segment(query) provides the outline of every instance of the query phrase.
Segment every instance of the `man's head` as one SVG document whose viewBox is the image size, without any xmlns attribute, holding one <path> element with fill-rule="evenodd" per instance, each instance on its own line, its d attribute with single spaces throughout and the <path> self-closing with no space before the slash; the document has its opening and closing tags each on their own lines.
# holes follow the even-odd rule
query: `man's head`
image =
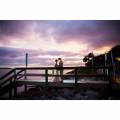
<svg viewBox="0 0 120 120">
<path fill-rule="evenodd" d="M 60 58 L 58 58 L 58 60 L 63 60 Z"/>
</svg>

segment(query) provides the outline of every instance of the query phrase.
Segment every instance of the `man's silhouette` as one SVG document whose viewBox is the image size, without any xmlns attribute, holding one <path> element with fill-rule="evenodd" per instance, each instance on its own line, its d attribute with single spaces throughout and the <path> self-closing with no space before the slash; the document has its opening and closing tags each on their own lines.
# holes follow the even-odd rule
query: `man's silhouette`
<svg viewBox="0 0 120 120">
<path fill-rule="evenodd" d="M 63 80 L 63 62 L 61 58 L 58 58 L 59 62 L 58 66 L 59 68 L 60 73 L 61 81 Z"/>
</svg>

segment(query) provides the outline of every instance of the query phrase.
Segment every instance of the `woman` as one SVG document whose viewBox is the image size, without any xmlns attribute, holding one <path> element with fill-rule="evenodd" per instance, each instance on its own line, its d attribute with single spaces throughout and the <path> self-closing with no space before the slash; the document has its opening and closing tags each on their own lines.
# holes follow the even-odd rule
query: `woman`
<svg viewBox="0 0 120 120">
<path fill-rule="evenodd" d="M 59 68 L 58 64 L 58 60 L 56 58 L 55 62 L 55 66 L 53 66 L 57 69 L 53 69 L 56 71 L 55 74 L 54 73 L 53 71 L 53 74 L 56 75 L 58 75 L 58 66 Z M 60 78 L 58 77 L 60 76 L 55 76 L 54 81 L 54 82 L 58 82 Z"/>
</svg>

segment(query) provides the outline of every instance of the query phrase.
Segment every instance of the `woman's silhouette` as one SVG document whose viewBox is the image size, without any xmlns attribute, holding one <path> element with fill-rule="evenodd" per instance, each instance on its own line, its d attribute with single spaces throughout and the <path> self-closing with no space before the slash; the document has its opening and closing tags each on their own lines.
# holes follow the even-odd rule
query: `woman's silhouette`
<svg viewBox="0 0 120 120">
<path fill-rule="evenodd" d="M 58 75 L 58 69 L 59 65 L 58 64 L 58 60 L 56 58 L 55 62 L 55 66 L 54 64 L 55 70 L 53 71 L 56 71 L 52 74 L 57 75 Z M 54 81 L 54 82 L 58 82 L 60 78 L 58 77 L 60 76 L 55 76 Z"/>
</svg>

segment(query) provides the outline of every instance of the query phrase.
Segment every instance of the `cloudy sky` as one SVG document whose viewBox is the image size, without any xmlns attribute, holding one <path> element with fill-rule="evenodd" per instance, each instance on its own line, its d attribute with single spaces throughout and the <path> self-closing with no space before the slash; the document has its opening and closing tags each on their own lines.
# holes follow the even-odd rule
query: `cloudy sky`
<svg viewBox="0 0 120 120">
<path fill-rule="evenodd" d="M 64 66 L 73 66 L 84 65 L 83 61 L 82 63 L 82 58 L 87 54 L 92 51 L 96 55 L 107 52 L 108 51 L 114 46 L 118 44 L 120 44 L 120 21 L 104 21 L 86 20 L 88 21 L 82 20 L 64 20 L 60 21 L 56 20 L 44 20 L 30 21 L 26 20 L 26 21 L 22 20 L 18 21 L 8 21 L 10 20 L 4 21 L 0 20 L 0 66 L 24 66 L 25 64 L 25 53 L 28 53 L 29 57 L 29 66 L 53 66 L 54 64 L 54 60 L 59 57 L 63 58 L 64 62 Z"/>
</svg>

